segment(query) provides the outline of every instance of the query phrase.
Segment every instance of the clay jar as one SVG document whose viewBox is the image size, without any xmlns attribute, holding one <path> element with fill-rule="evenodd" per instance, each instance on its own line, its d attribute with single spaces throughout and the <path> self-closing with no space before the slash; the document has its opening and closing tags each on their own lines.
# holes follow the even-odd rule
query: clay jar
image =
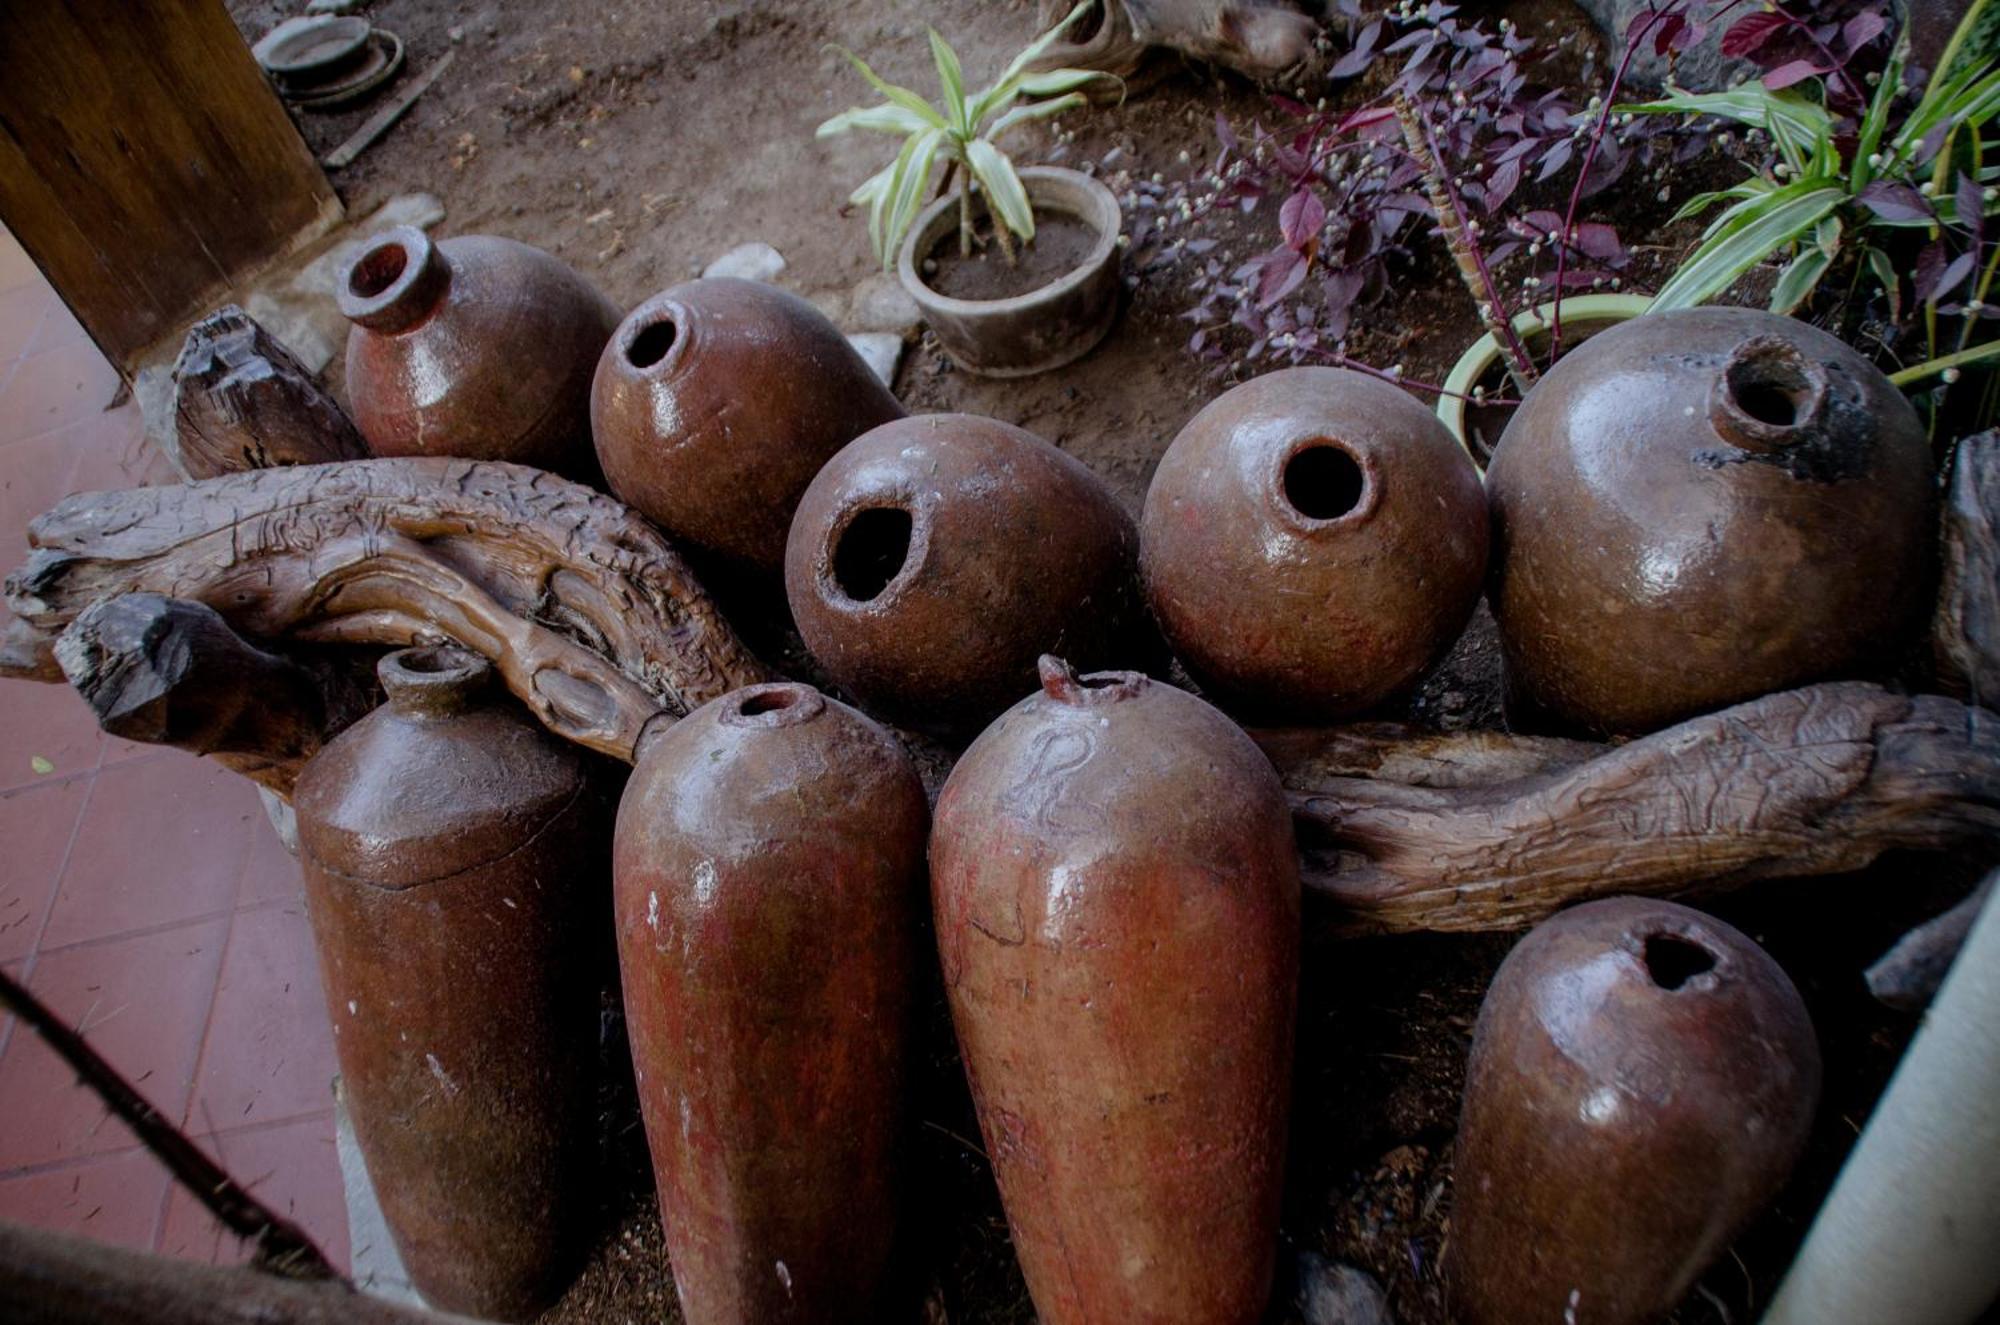
<svg viewBox="0 0 2000 1325">
<path fill-rule="evenodd" d="M 857 439 L 825 466 L 801 500 L 787 547 L 785 591 L 804 643 L 829 676 L 871 710 L 904 724 L 947 733 L 970 732 L 1036 687 L 1036 658 L 1056 650 L 1086 666 L 1151 662 L 1156 649 L 1136 583 L 1137 534 L 1132 521 L 1099 478 L 1078 461 L 1023 429 L 970 415 L 930 415 L 889 423 Z"/>
<path fill-rule="evenodd" d="M 598 357 L 618 320 L 617 311 L 592 285 L 556 257 L 524 244 L 494 236 L 462 236 L 435 242 L 415 227 L 398 227 L 376 236 L 353 258 L 339 278 L 339 310 L 355 324 L 347 343 L 346 382 L 354 420 L 375 456 L 439 455 L 525 464 L 593 485 L 600 481 L 589 433 L 589 387 Z"/>
<path fill-rule="evenodd" d="M 598 455 L 613 492 L 680 541 L 775 583 L 782 572 L 787 532 L 802 493 L 828 459 L 862 432 L 905 415 L 900 405 L 831 322 L 808 302 L 761 282 L 712 277 L 675 286 L 640 305 L 620 325 L 597 365 L 591 400 L 591 423 Z"/>
<path fill-rule="evenodd" d="M 1261 1318 L 1271 1284 L 1283 1170 L 1299 945 L 1299 880 L 1290 818 L 1273 768 L 1242 730 L 1197 697 L 1129 671 L 1077 678 L 1063 663 L 1044 660 L 1042 690 L 1006 712 L 967 749 L 939 796 L 931 853 L 935 926 L 952 1013 L 986 1144 L 1028 1288 L 1043 1325 L 1250 1325 Z"/>
<path fill-rule="evenodd" d="M 1633 1325 L 1666 1317 L 1709 1264 L 1783 1185 L 1807 1138 L 1819 1090 L 1820 1061 L 1812 1027 L 1795 987 L 1773 960 L 1741 932 L 1696 910 L 1663 901 L 1619 898 L 1580 905 L 1536 927 L 1506 958 L 1487 993 L 1475 1030 L 1456 1151 L 1451 1247 L 1446 1266 L 1454 1319 L 1474 1325 L 1573 1320 L 1598 1325 Z"/>
<path fill-rule="evenodd" d="M 1704 308 L 1640 317 L 1595 336 L 1563 358 L 1528 396 L 1504 433 L 1486 477 L 1495 525 L 1492 597 L 1507 669 L 1510 716 L 1530 724 L 1629 734 L 1813 680 L 1866 673 L 1884 666 L 1928 607 L 1935 535 L 1933 469 L 1923 429 L 1905 397 L 1862 357 L 1829 335 L 1791 319 L 1740 308 Z"/>
<path fill-rule="evenodd" d="M 1141 525 L 1143 570 L 1148 600 L 1168 642 L 1206 692 L 1231 709 L 1269 719 L 1329 721 L 1368 711 L 1412 685 L 1455 641 L 1477 603 L 1485 571 L 1488 536 L 1485 496 L 1469 458 L 1431 412 L 1390 383 L 1350 371 L 1315 367 L 1277 371 L 1227 391 L 1190 420 L 1163 456 L 1146 499 Z"/>
<path fill-rule="evenodd" d="M 594 1208 L 595 1073 L 600 991 L 611 970 L 603 930 L 608 904 L 611 805 L 584 752 L 546 733 L 490 682 L 489 663 L 455 648 L 419 648 L 388 655 L 378 669 L 389 701 L 327 745 L 301 772 L 294 799 L 308 904 L 331 1013 L 343 1093 L 377 1197 L 411 1281 L 434 1308 L 500 1320 L 528 1320 L 560 1295 L 582 1252 Z"/>
<path fill-rule="evenodd" d="M 620 808 L 616 840 L 617 927 L 627 1015 L 666 1237 L 682 1311 L 691 1325 L 870 1322 L 885 1318 L 880 1294 L 891 1245 L 905 1047 L 925 916 L 924 848 L 930 816 L 920 779 L 893 735 L 858 712 L 801 684 L 775 683 L 739 689 L 696 710 L 644 746 Z"/>
</svg>

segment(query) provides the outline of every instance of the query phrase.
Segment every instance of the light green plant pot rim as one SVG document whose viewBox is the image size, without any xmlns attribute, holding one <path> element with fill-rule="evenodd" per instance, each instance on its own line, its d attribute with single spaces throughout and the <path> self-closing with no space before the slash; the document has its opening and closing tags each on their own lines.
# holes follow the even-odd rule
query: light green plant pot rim
<svg viewBox="0 0 2000 1325">
<path fill-rule="evenodd" d="M 1473 386 L 1503 357 L 1497 339 L 1490 331 L 1475 341 L 1454 365 L 1437 400 L 1436 413 L 1469 456 L 1473 454 L 1464 437 L 1464 411 Z M 1598 330 L 1641 315 L 1649 308 L 1652 296 L 1612 293 L 1571 296 L 1561 300 L 1564 329 Z M 1546 330 L 1556 312 L 1552 302 L 1517 314 L 1512 321 L 1514 332 L 1526 340 Z"/>
</svg>

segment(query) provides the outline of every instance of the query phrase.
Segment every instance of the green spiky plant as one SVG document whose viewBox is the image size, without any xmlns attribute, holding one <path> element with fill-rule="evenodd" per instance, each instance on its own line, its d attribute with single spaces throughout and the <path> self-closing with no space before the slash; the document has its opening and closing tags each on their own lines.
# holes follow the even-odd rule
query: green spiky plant
<svg viewBox="0 0 2000 1325">
<path fill-rule="evenodd" d="M 877 106 L 851 109 L 820 124 L 815 135 L 820 139 L 859 128 L 904 137 L 903 146 L 893 161 L 854 190 L 849 202 L 868 205 L 870 241 L 884 268 L 891 267 L 906 234 L 923 205 L 933 173 L 943 164 L 946 186 L 959 170 L 984 193 L 994 220 L 994 235 L 1008 263 L 1014 262 L 1014 239 L 1027 243 L 1035 236 L 1034 216 L 1025 189 L 1010 158 L 993 140 L 1020 124 L 1057 115 L 1086 101 L 1080 87 L 1116 76 L 1077 68 L 1031 73 L 1029 66 L 1046 52 L 1058 37 L 1093 7 L 1097 0 L 1083 0 L 1060 22 L 1015 56 L 997 81 L 982 91 L 967 93 L 959 57 L 934 29 L 928 37 L 942 92 L 935 106 L 910 89 L 885 82 L 866 62 L 845 47 L 835 47 L 886 100 Z M 970 186 L 960 189 L 960 254 L 970 255 L 975 240 Z"/>
</svg>

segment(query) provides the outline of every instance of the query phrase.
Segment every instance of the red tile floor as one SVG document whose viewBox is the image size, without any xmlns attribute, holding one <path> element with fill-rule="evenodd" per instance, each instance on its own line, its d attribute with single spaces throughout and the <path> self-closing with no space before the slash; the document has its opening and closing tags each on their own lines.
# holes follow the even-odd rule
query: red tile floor
<svg viewBox="0 0 2000 1325">
<path fill-rule="evenodd" d="M 190 754 L 104 737 L 80 699 L 66 687 L 0 679 L 0 968 L 24 981 L 265 1201 L 299 1221 L 339 1265 L 348 1264 L 347 1228 L 332 1114 L 332 1043 L 295 864 L 276 839 L 250 783 Z M 244 1253 L 91 1096 L 29 1029 L 0 1018 L 0 1217 L 197 1260 L 236 1261 Z M 173 481 L 172 471 L 145 440 L 135 404 L 108 408 L 119 380 L 11 237 L 0 229 L 0 571 L 20 563 L 27 521 L 69 492 Z"/>
</svg>

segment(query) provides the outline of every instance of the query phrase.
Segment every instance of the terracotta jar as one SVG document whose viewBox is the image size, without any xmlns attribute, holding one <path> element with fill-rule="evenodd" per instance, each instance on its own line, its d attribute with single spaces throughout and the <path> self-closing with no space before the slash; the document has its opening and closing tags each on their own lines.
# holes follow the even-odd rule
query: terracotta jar
<svg viewBox="0 0 2000 1325">
<path fill-rule="evenodd" d="M 598 455 L 613 492 L 680 541 L 775 583 L 782 572 L 787 532 L 802 493 L 831 455 L 867 430 L 905 415 L 901 406 L 832 323 L 806 300 L 761 282 L 713 277 L 676 286 L 640 304 L 620 325 L 597 365 L 591 400 L 591 423 Z"/>
<path fill-rule="evenodd" d="M 328 744 L 304 767 L 295 791 L 299 847 L 347 1107 L 380 1204 L 411 1281 L 434 1308 L 499 1320 L 529 1320 L 563 1292 L 582 1252 L 594 1209 L 595 1075 L 601 989 L 611 974 L 607 942 L 611 804 L 587 754 L 545 732 L 490 682 L 490 664 L 470 653 L 440 646 L 391 653 L 378 668 L 389 701 Z"/>
<path fill-rule="evenodd" d="M 1887 664 L 1929 607 L 1935 543 L 1934 485 L 1928 444 L 1913 408 L 1882 374 L 1840 341 L 1801 322 L 1749 309 L 1705 308 L 1639 317 L 1593 337 L 1559 362 L 1527 397 L 1504 433 L 1486 477 L 1495 528 L 1491 599 L 1501 633 L 1512 717 L 1601 733 L 1633 733 L 1816 679 L 1866 674 Z"/>
<path fill-rule="evenodd" d="M 668 1249 L 683 1315 L 693 1325 L 816 1325 L 883 1320 L 882 1287 L 893 1239 L 905 1050 L 925 919 L 926 794 L 910 760 L 892 735 L 857 711 L 799 683 L 775 683 L 739 689 L 696 710 L 644 746 L 620 808 L 616 839 L 617 931 L 632 1046 Z"/>
<path fill-rule="evenodd" d="M 1356 372 L 1314 366 L 1273 372 L 1225 392 L 1190 420 L 1163 456 L 1149 490 L 1141 522 L 1142 564 L 1148 600 L 1168 642 L 1206 692 L 1229 708 L 1269 720 L 1330 721 L 1366 712 L 1411 686 L 1455 641 L 1478 602 L 1485 572 L 1488 536 L 1485 496 L 1473 464 L 1433 413 L 1392 384 Z"/>
<path fill-rule="evenodd" d="M 1456 1149 L 1451 1246 L 1446 1266 L 1454 1319 L 1473 1325 L 1572 1320 L 1598 1325 L 1636 1325 L 1666 1318 L 1706 1268 L 1782 1187 L 1807 1139 L 1818 1095 L 1821 1068 L 1813 1028 L 1795 987 L 1774 961 L 1742 932 L 1696 910 L 1660 900 L 1617 898 L 1578 906 L 1537 926 L 1506 958 L 1486 995 L 1475 1030 Z"/>
<path fill-rule="evenodd" d="M 804 643 L 829 676 L 872 711 L 907 725 L 945 732 L 970 732 L 1035 688 L 1037 658 L 1055 650 L 1085 666 L 1153 663 L 1158 649 L 1136 585 L 1137 534 L 1133 522 L 1099 478 L 1077 460 L 1023 429 L 971 415 L 930 415 L 896 421 L 858 438 L 825 466 L 801 500 L 787 547 L 785 591 Z"/>
<path fill-rule="evenodd" d="M 619 318 L 615 307 L 569 266 L 537 248 L 495 236 L 461 236 L 436 242 L 415 227 L 398 227 L 376 236 L 352 259 L 339 280 L 339 310 L 355 324 L 347 342 L 346 383 L 355 422 L 375 456 L 438 455 L 522 463 L 586 483 L 601 484 L 589 433 L 589 391 L 597 360 Z"/>
<path fill-rule="evenodd" d="M 1017 1253 L 1042 1325 L 1252 1325 L 1261 1318 L 1271 1286 L 1285 1150 L 1300 935 L 1298 866 L 1286 802 L 1272 766 L 1241 729 L 1193 695 L 1128 671 L 1078 678 L 1063 662 L 1043 660 L 1043 690 L 1011 708 L 973 743 L 950 775 L 938 802 L 931 854 L 935 926 L 956 1032 Z"/>
</svg>

